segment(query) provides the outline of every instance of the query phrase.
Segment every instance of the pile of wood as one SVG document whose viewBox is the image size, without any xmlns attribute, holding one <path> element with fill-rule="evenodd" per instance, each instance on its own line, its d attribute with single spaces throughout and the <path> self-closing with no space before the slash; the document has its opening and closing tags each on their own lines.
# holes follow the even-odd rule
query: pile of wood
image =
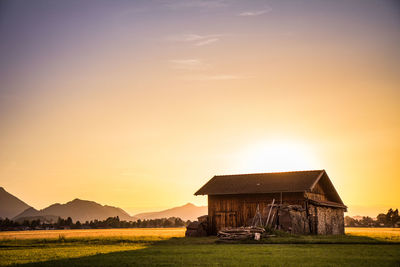
<svg viewBox="0 0 400 267">
<path fill-rule="evenodd" d="M 207 236 L 208 222 L 207 224 L 208 217 L 209 216 L 205 215 L 198 218 L 198 221 L 191 222 L 187 227 L 185 234 L 186 237 L 198 237 Z"/>
<path fill-rule="evenodd" d="M 218 232 L 217 237 L 221 240 L 239 240 L 254 239 L 255 235 L 258 234 L 258 236 L 262 235 L 265 231 L 265 229 L 260 227 L 240 227 L 238 228 L 225 228 L 222 230 Z"/>
</svg>

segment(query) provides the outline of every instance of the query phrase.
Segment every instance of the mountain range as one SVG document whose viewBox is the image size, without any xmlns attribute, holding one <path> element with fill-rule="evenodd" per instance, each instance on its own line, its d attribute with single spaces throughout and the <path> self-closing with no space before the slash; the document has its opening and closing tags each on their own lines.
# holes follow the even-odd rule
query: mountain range
<svg viewBox="0 0 400 267">
<path fill-rule="evenodd" d="M 25 210 L 29 208 L 30 208 L 30 206 L 18 198 L 13 195 L 9 193 L 2 187 L 0 187 L 0 218 L 12 218 L 16 216 Z"/>
<path fill-rule="evenodd" d="M 173 217 L 178 217 L 185 221 L 187 220 L 191 220 L 191 221 L 195 220 L 199 217 L 208 213 L 208 209 L 207 206 L 195 206 L 195 205 L 191 203 L 187 203 L 187 204 L 182 206 L 169 209 L 157 212 L 153 212 L 141 213 L 133 216 L 141 220 L 146 219 L 166 218 Z"/>
<path fill-rule="evenodd" d="M 21 213 L 13 218 L 13 220 L 20 221 L 24 219 L 28 219 L 31 217 L 42 217 L 55 216 L 63 218 L 71 217 L 73 221 L 78 221 L 83 222 L 97 219 L 98 220 L 104 220 L 110 217 L 114 217 L 118 216 L 122 220 L 128 221 L 132 221 L 137 220 L 131 216 L 123 210 L 119 208 L 111 206 L 104 205 L 104 206 L 95 202 L 85 200 L 75 199 L 71 201 L 64 204 L 55 203 L 46 208 L 41 210 L 37 210 L 31 207 Z"/>
<path fill-rule="evenodd" d="M 57 203 L 41 210 L 37 210 L 11 194 L 7 192 L 4 188 L 0 187 L 0 218 L 8 218 L 20 222 L 27 220 L 40 219 L 41 221 L 52 222 L 56 221 L 59 217 L 64 218 L 71 217 L 73 221 L 78 221 L 83 222 L 93 220 L 104 220 L 110 217 L 114 217 L 118 216 L 120 220 L 131 221 L 135 221 L 138 219 L 152 219 L 161 218 L 178 217 L 184 220 L 195 220 L 200 216 L 207 214 L 207 206 L 202 206 L 198 207 L 190 203 L 182 206 L 156 212 L 152 212 L 142 213 L 132 216 L 120 208 L 106 205 L 102 205 L 93 201 L 75 199 L 64 204 Z"/>
</svg>

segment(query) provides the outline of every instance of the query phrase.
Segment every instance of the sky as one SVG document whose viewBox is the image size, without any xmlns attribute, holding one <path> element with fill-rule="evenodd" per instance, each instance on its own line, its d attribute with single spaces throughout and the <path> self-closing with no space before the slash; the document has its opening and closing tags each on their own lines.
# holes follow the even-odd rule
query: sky
<svg viewBox="0 0 400 267">
<path fill-rule="evenodd" d="M 349 207 L 347 215 L 376 215 L 390 208 L 400 208 L 400 5 L 398 1 L 378 0 L 327 1 L 323 0 L 300 1 L 170 0 L 146 1 L 5 0 L 0 3 L 0 186 L 38 209 L 79 198 L 120 207 L 132 214 L 183 205 L 189 202 L 199 205 L 207 205 L 207 196 L 193 196 L 194 192 L 215 175 L 277 171 L 325 169 L 345 204 Z"/>
</svg>

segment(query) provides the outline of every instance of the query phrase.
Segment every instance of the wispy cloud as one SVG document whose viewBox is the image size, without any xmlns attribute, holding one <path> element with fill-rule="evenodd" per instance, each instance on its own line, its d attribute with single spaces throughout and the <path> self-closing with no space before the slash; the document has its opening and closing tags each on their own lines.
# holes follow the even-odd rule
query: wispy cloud
<svg viewBox="0 0 400 267">
<path fill-rule="evenodd" d="M 176 59 L 168 61 L 171 63 L 172 68 L 182 70 L 198 70 L 203 69 L 207 66 L 199 59 Z"/>
<path fill-rule="evenodd" d="M 251 77 L 237 75 L 226 73 L 218 73 L 213 66 L 213 65 L 200 59 L 196 58 L 191 58 L 187 59 L 175 59 L 169 60 L 170 66 L 174 69 L 178 71 L 179 78 L 183 80 L 192 81 L 222 81 L 231 80 L 246 79 Z"/>
<path fill-rule="evenodd" d="M 177 35 L 169 36 L 167 39 L 171 41 L 180 42 L 184 42 L 189 43 L 196 46 L 203 46 L 211 44 L 219 41 L 221 36 L 223 36 L 223 34 L 211 34 L 207 35 L 189 34 L 180 34 L 182 35 Z"/>
<path fill-rule="evenodd" d="M 197 46 L 202 46 L 211 44 L 220 40 L 217 38 L 210 38 L 212 39 L 207 39 L 203 41 L 201 41 L 195 44 Z"/>
<path fill-rule="evenodd" d="M 188 76 L 184 77 L 185 80 L 198 81 L 221 81 L 232 80 L 245 79 L 249 77 L 247 77 L 229 74 L 217 74 L 215 75 L 206 75 Z"/>
<path fill-rule="evenodd" d="M 210 75 L 202 77 L 203 80 L 232 80 L 240 79 L 244 78 L 236 75 L 226 74 L 220 74 L 218 75 Z"/>
<path fill-rule="evenodd" d="M 254 11 L 246 11 L 239 14 L 238 14 L 239 16 L 248 17 L 253 16 L 251 17 L 258 16 L 259 16 L 267 13 L 271 11 L 271 9 L 269 8 L 266 9 Z"/>
</svg>

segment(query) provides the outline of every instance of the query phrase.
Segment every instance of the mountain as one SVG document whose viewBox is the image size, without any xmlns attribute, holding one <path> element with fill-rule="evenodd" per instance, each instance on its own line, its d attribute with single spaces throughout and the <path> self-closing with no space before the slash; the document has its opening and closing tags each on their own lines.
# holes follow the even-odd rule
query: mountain
<svg viewBox="0 0 400 267">
<path fill-rule="evenodd" d="M 55 221 L 59 217 L 64 218 L 71 217 L 75 221 L 79 220 L 81 222 L 93 220 L 104 220 L 110 217 L 114 217 L 119 216 L 120 220 L 130 221 L 134 221 L 138 219 L 152 219 L 161 218 L 178 217 L 184 220 L 195 220 L 200 216 L 208 214 L 207 206 L 196 206 L 190 203 L 182 206 L 156 212 L 151 212 L 141 213 L 131 217 L 127 212 L 117 207 L 105 205 L 104 206 L 93 201 L 75 199 L 64 204 L 57 203 L 41 210 L 37 210 L 27 204 L 11 194 L 4 190 L 4 188 L 0 187 L 0 218 L 8 218 L 20 222 L 27 220 L 40 219 L 43 221 Z"/>
<path fill-rule="evenodd" d="M 21 200 L 9 193 L 2 187 L 0 187 L 0 218 L 8 218 L 10 219 L 27 209 L 31 207 L 30 206 Z"/>
<path fill-rule="evenodd" d="M 13 218 L 13 220 L 19 223 L 21 223 L 26 220 L 30 221 L 39 219 L 41 222 L 50 223 L 57 222 L 59 217 L 59 216 L 43 214 L 39 211 L 32 207 L 31 207 L 27 209 Z"/>
<path fill-rule="evenodd" d="M 11 219 L 15 220 L 16 220 L 16 219 L 24 217 L 25 218 L 27 217 L 40 216 L 39 214 L 40 212 L 34 208 L 33 207 L 29 207 L 29 208 L 25 210 L 21 213 L 20 213 L 16 216 Z"/>
<path fill-rule="evenodd" d="M 37 217 L 44 217 L 55 216 L 63 218 L 71 217 L 74 221 L 78 221 L 83 222 L 97 219 L 98 220 L 104 220 L 110 217 L 114 217 L 119 216 L 120 220 L 133 221 L 137 219 L 131 216 L 123 210 L 119 208 L 111 206 L 104 205 L 104 206 L 95 202 L 85 200 L 75 199 L 72 201 L 68 202 L 65 204 L 54 204 L 46 208 L 41 210 L 37 210 L 33 208 L 30 208 L 24 211 L 12 219 L 20 221 L 22 218 Z"/>
<path fill-rule="evenodd" d="M 154 219 L 161 218 L 178 217 L 185 221 L 188 220 L 197 220 L 197 217 L 208 214 L 208 210 L 207 206 L 195 206 L 195 205 L 191 203 L 187 203 L 186 205 L 169 209 L 161 211 L 156 212 L 152 212 L 142 213 L 134 215 L 137 219 Z"/>
</svg>

